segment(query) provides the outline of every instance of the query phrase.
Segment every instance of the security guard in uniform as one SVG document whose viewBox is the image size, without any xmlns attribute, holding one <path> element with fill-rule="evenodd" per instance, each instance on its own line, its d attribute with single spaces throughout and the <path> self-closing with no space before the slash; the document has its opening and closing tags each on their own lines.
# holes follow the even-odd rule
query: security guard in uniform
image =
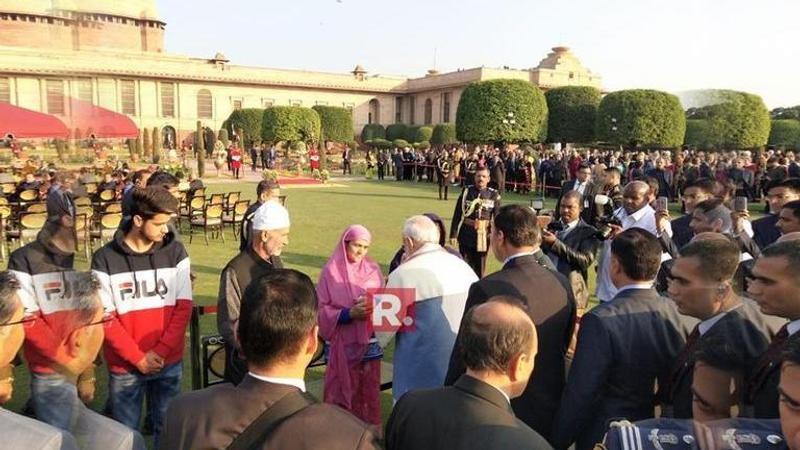
<svg viewBox="0 0 800 450">
<path fill-rule="evenodd" d="M 436 160 L 436 167 L 438 186 L 439 200 L 448 200 L 448 188 L 450 180 L 452 164 L 447 151 L 446 150 L 442 150 Z"/>
<path fill-rule="evenodd" d="M 497 190 L 488 187 L 489 179 L 489 171 L 484 165 L 477 169 L 474 179 L 474 185 L 470 185 L 463 190 L 457 202 L 454 213 L 450 233 L 451 246 L 457 242 L 461 253 L 465 260 L 473 269 L 478 276 L 482 278 L 484 274 L 486 258 L 489 245 L 489 229 L 496 210 L 500 205 L 501 198 Z"/>
</svg>

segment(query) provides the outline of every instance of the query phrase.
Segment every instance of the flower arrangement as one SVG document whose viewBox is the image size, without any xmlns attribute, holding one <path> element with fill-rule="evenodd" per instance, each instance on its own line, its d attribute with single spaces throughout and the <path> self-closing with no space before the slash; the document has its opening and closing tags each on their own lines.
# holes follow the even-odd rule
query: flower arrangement
<svg viewBox="0 0 800 450">
<path fill-rule="evenodd" d="M 277 181 L 278 179 L 278 175 L 279 175 L 277 170 L 269 169 L 262 171 L 262 176 L 264 180 L 269 181 Z"/>
</svg>

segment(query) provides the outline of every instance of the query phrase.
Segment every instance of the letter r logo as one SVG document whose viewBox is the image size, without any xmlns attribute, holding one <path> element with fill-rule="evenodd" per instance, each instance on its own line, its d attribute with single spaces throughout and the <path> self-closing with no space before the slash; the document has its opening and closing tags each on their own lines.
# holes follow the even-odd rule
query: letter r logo
<svg viewBox="0 0 800 450">
<path fill-rule="evenodd" d="M 378 332 L 395 331 L 401 331 L 406 332 L 415 330 L 415 311 L 414 306 L 416 298 L 415 289 L 411 288 L 382 288 L 367 290 L 367 303 L 373 305 L 372 318 L 372 325 L 374 330 Z"/>
</svg>

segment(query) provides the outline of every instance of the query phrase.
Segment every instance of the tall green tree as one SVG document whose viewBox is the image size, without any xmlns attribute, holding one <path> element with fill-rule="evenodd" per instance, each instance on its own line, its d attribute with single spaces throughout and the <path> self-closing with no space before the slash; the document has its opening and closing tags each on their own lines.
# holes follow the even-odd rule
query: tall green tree
<svg viewBox="0 0 800 450">
<path fill-rule="evenodd" d="M 596 134 L 599 140 L 629 147 L 670 148 L 678 147 L 683 144 L 686 132 L 686 119 L 679 98 L 669 93 L 653 90 L 636 89 L 613 92 L 604 97 L 599 105 L 596 122 Z"/>
<path fill-rule="evenodd" d="M 599 90 L 593 87 L 583 86 L 566 86 L 549 90 L 545 94 L 548 107 L 548 141 L 555 142 L 588 143 L 595 141 L 595 122 L 598 107 L 601 101 L 601 94 Z"/>
</svg>

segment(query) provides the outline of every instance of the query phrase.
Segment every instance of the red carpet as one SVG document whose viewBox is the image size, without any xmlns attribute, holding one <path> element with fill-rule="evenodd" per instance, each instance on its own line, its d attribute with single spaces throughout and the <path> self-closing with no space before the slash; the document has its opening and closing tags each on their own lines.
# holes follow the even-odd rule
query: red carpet
<svg viewBox="0 0 800 450">
<path fill-rule="evenodd" d="M 292 185 L 315 185 L 322 184 L 321 181 L 312 178 L 298 177 L 278 177 L 278 183 L 283 186 Z"/>
</svg>

